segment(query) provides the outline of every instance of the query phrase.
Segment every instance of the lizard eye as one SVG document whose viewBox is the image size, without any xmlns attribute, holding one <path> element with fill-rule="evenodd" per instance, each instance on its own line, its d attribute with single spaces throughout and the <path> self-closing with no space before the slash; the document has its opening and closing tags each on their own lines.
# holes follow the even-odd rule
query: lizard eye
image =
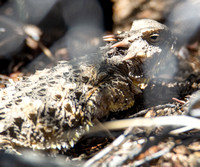
<svg viewBox="0 0 200 167">
<path fill-rule="evenodd" d="M 159 41 L 160 39 L 159 34 L 153 34 L 149 36 L 149 42 L 154 43 L 160 42 Z"/>
</svg>

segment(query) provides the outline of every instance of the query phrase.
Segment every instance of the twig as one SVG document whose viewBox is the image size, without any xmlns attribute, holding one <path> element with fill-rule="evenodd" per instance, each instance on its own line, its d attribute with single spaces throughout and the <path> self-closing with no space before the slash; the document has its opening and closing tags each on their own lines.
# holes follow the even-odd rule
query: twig
<svg viewBox="0 0 200 167">
<path fill-rule="evenodd" d="M 173 104 L 163 104 L 165 105 L 160 105 L 146 109 L 140 111 L 134 114 L 129 116 L 129 118 L 132 118 L 142 116 L 146 114 L 149 110 L 154 109 L 152 110 L 157 110 L 167 108 L 175 108 L 175 105 Z"/>
<path fill-rule="evenodd" d="M 147 118 L 138 118 L 123 120 L 119 121 L 115 121 L 104 123 L 104 126 L 108 128 L 109 129 L 113 129 L 111 130 L 118 129 L 124 127 L 129 127 L 124 133 L 124 134 L 119 136 L 113 143 L 104 149 L 84 164 L 84 167 L 88 167 L 95 163 L 95 162 L 99 160 L 109 153 L 116 147 L 120 145 L 128 139 L 130 135 L 133 128 L 134 127 L 147 127 L 151 128 L 163 126 L 171 128 L 171 131 L 170 129 L 166 132 L 169 134 L 175 134 L 176 131 L 173 131 L 175 127 L 177 128 L 188 127 L 189 130 L 193 129 L 197 129 L 200 130 L 200 121 L 199 119 L 188 116 L 161 116 L 163 117 Z M 157 154 L 162 154 L 162 152 L 160 152 Z M 168 149 L 163 152 L 170 150 Z M 158 155 L 154 155 L 154 157 L 156 156 Z"/>
</svg>

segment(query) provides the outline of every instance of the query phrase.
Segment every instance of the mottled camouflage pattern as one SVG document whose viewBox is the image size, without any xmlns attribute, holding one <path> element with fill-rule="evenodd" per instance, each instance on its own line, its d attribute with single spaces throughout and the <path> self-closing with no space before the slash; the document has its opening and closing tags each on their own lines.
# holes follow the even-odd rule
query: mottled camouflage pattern
<svg viewBox="0 0 200 167">
<path fill-rule="evenodd" d="M 166 26 L 152 20 L 140 20 L 134 22 L 131 31 L 118 34 L 115 37 L 118 43 L 108 42 L 108 44 L 100 49 L 99 53 L 93 54 L 90 56 L 86 55 L 78 60 L 64 61 L 58 63 L 58 65 L 50 69 L 46 69 L 37 72 L 29 77 L 21 78 L 21 80 L 15 84 L 11 85 L 0 91 L 0 148 L 10 152 L 19 152 L 19 149 L 28 148 L 39 150 L 61 150 L 65 151 L 76 143 L 80 138 L 84 134 L 92 127 L 94 118 L 100 119 L 112 112 L 126 110 L 134 105 L 134 96 L 141 92 L 140 87 L 141 82 L 145 75 L 150 77 L 153 73 L 157 71 L 159 66 L 169 54 L 173 42 L 171 34 Z"/>
</svg>

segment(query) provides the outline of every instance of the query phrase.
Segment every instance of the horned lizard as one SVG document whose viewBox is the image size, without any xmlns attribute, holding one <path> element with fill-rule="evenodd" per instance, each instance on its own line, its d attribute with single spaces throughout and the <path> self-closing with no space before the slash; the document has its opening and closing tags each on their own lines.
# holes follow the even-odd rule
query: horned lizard
<svg viewBox="0 0 200 167">
<path fill-rule="evenodd" d="M 166 57 L 171 55 L 171 50 L 174 40 L 170 31 L 166 26 L 151 19 L 135 20 L 130 31 L 117 34 L 115 37 L 108 36 L 104 39 L 108 41 L 118 41 L 116 42 L 109 42 L 106 46 L 101 48 L 99 53 L 93 54 L 88 60 L 84 57 L 83 61 L 75 59 L 70 61 L 61 61 L 54 68 L 38 71 L 33 75 L 21 78 L 17 83 L 10 85 L 0 91 L 0 148 L 9 152 L 19 153 L 21 149 L 26 148 L 37 150 L 61 150 L 65 151 L 73 146 L 80 138 L 84 134 L 88 131 L 93 124 L 93 119 L 100 119 L 112 112 L 126 110 L 134 105 L 134 96 L 141 92 L 140 86 L 143 78 L 150 77 L 152 73 L 158 72 L 159 67 L 164 61 Z"/>
</svg>

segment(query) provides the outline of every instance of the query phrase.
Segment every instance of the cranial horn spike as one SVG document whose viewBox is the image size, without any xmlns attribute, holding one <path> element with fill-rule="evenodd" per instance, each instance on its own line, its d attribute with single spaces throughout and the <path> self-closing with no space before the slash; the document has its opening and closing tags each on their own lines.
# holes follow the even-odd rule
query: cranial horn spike
<svg viewBox="0 0 200 167">
<path fill-rule="evenodd" d="M 112 35 L 107 35 L 103 36 L 103 39 L 111 38 L 115 38 L 117 36 L 110 34 Z"/>
<path fill-rule="evenodd" d="M 135 57 L 145 58 L 148 56 L 142 51 L 138 52 L 135 54 L 131 54 L 133 53 L 129 52 L 128 53 L 123 59 L 123 61 L 128 60 L 129 60 Z"/>
<path fill-rule="evenodd" d="M 123 57 L 122 61 L 123 59 L 123 61 L 132 59 L 132 58 L 136 56 L 134 55 L 129 52 L 128 53 L 125 57 Z"/>
<path fill-rule="evenodd" d="M 142 51 L 140 51 L 136 53 L 135 57 L 146 58 L 148 57 L 146 53 Z"/>
<path fill-rule="evenodd" d="M 117 41 L 116 36 L 111 34 L 112 35 L 109 35 L 103 36 L 103 40 L 106 41 L 110 42 L 109 41 L 111 42 L 112 41 Z"/>
<path fill-rule="evenodd" d="M 125 41 L 122 41 L 118 42 L 112 45 L 111 48 L 117 47 L 121 47 L 128 48 L 129 47 L 129 43 Z"/>
<path fill-rule="evenodd" d="M 118 41 L 114 38 L 105 38 L 102 40 L 110 42 L 113 41 Z"/>
</svg>

